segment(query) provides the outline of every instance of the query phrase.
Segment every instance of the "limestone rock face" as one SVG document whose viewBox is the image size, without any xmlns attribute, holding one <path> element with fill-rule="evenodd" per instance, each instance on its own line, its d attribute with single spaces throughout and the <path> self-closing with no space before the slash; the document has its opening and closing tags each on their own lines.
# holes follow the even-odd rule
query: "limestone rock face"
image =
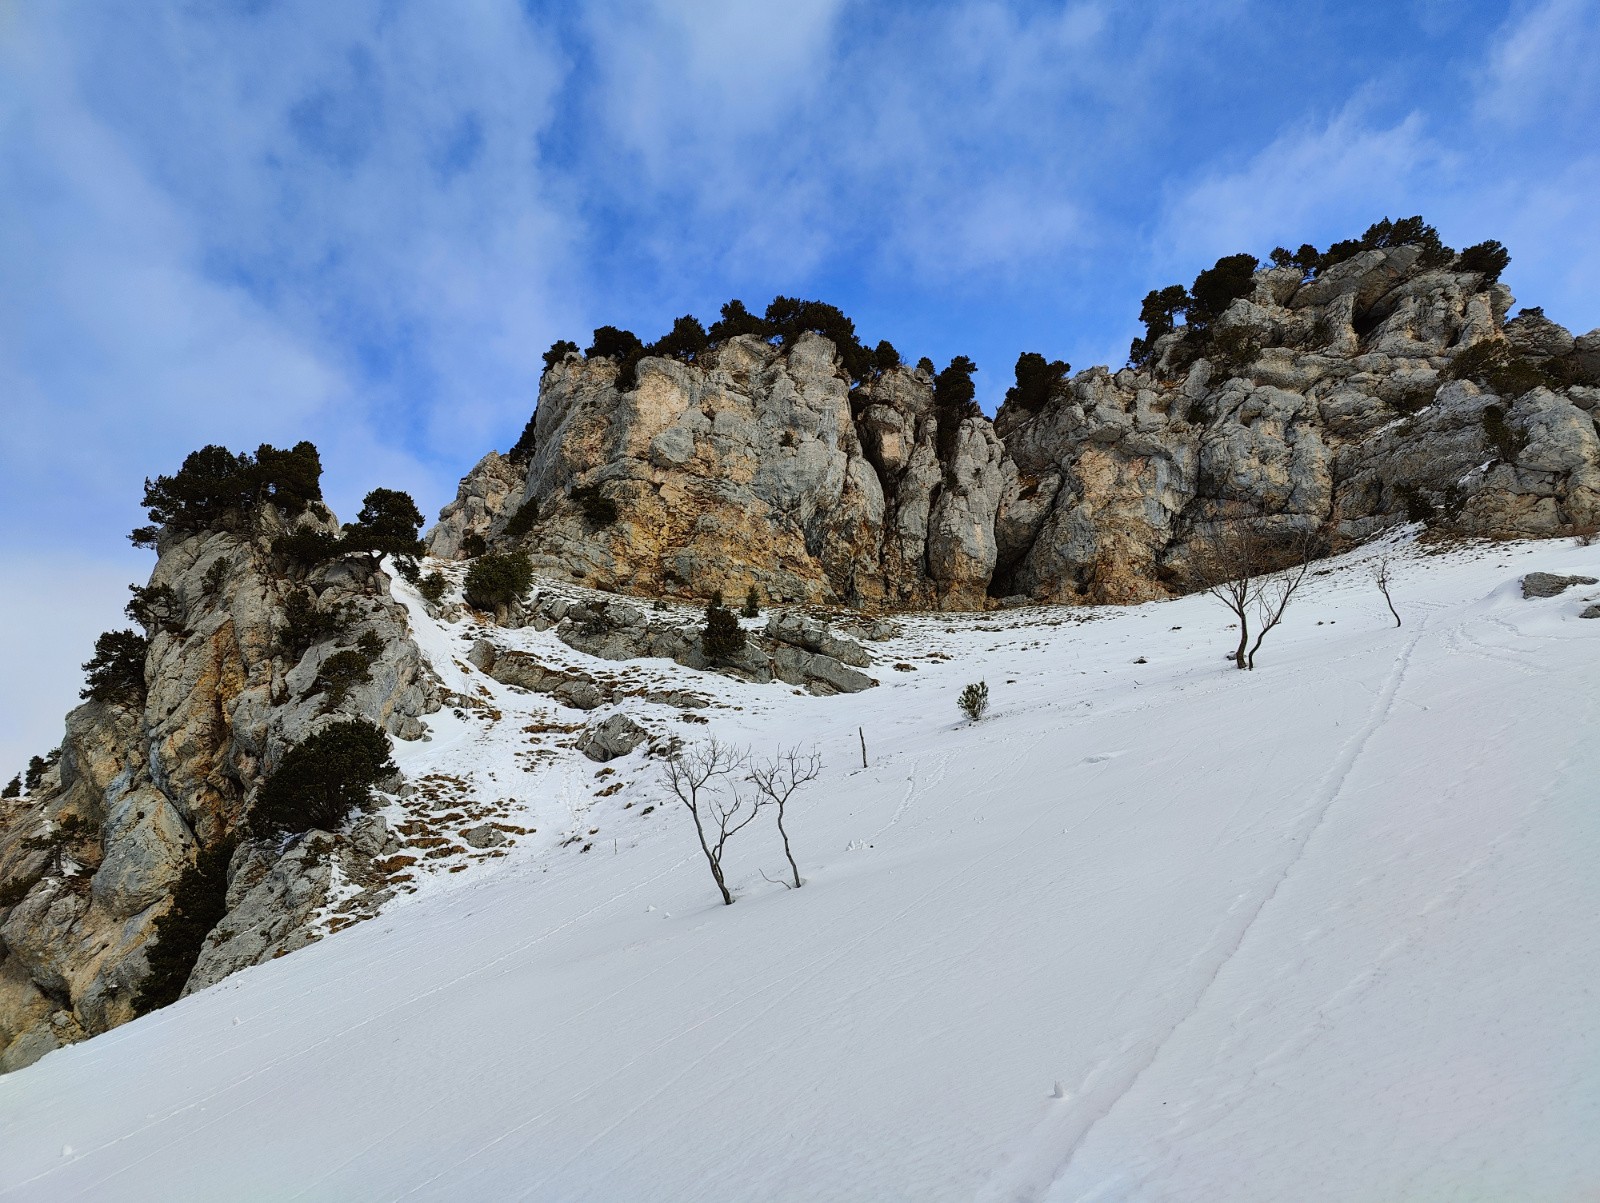
<svg viewBox="0 0 1600 1203">
<path fill-rule="evenodd" d="M 735 597 L 752 585 L 776 602 L 834 602 L 860 606 L 980 606 L 995 561 L 994 514 L 1009 476 L 990 423 L 977 418 L 964 424 L 949 465 L 936 456 L 931 380 L 899 368 L 851 393 L 830 341 L 809 334 L 785 350 L 748 336 L 731 339 L 693 364 L 652 357 L 639 363 L 635 388 L 618 392 L 614 362 L 570 357 L 545 373 L 536 420 L 537 439 L 521 495 L 490 502 L 504 462 L 492 455 L 475 468 L 429 539 L 439 555 L 459 548 L 467 512 L 483 500 L 490 543 L 523 546 L 543 574 L 641 594 L 703 596 L 718 588 Z M 532 502 L 540 517 L 520 539 L 503 534 L 510 515 Z M 584 503 L 594 493 L 617 506 L 615 522 L 598 521 Z"/>
<path fill-rule="evenodd" d="M 1084 370 L 1038 412 L 1005 405 L 994 420 L 965 419 L 946 463 L 938 454 L 932 381 L 900 368 L 850 387 L 827 339 L 809 335 L 785 350 L 746 335 L 702 353 L 694 363 L 646 358 L 631 389 L 618 391 L 614 362 L 570 356 L 546 373 L 535 418 L 538 440 L 519 494 L 503 491 L 519 472 L 493 454 L 473 469 L 433 535 L 436 550 L 458 548 L 467 514 L 498 548 L 523 547 L 545 573 L 631 594 L 740 597 L 750 584 L 771 600 L 845 605 L 865 609 L 984 608 L 1002 598 L 1066 602 L 1140 602 L 1188 587 L 1195 546 L 1231 523 L 1262 520 L 1282 532 L 1314 532 L 1336 548 L 1405 520 L 1472 535 L 1550 535 L 1600 521 L 1600 331 L 1576 337 L 1532 309 L 1507 322 L 1512 296 L 1475 273 L 1423 266 L 1417 245 L 1365 251 L 1305 282 L 1298 268 L 1262 270 L 1203 342 L 1181 330 L 1161 339 L 1148 369 Z M 1541 372 L 1548 384 L 1509 397 L 1447 373 L 1457 354 L 1494 342 Z M 506 535 L 506 521 L 527 500 L 540 507 L 526 535 Z M 616 504 L 614 523 L 584 511 L 587 490 Z M 1490 406 L 1502 411 L 1507 436 L 1490 434 Z"/>
<path fill-rule="evenodd" d="M 247 530 L 217 530 L 181 537 L 166 532 L 147 596 L 160 595 L 144 668 L 146 693 L 143 703 L 90 701 L 69 714 L 59 760 L 40 788 L 0 808 L 0 1069 L 14 1069 L 61 1045 L 132 1019 L 148 970 L 146 946 L 197 852 L 236 840 L 255 790 L 289 750 L 321 726 L 341 718 L 364 717 L 402 739 L 423 735 L 420 716 L 438 707 L 440 691 L 407 629 L 404 609 L 388 595 L 388 578 L 361 556 L 332 561 L 305 574 L 273 554 L 272 540 L 289 528 L 275 508 L 263 506 Z M 315 937 L 303 899 L 319 894 L 285 886 L 245 904 L 246 894 L 230 898 L 229 923 L 243 935 L 203 954 L 191 987 Z M 304 853 L 290 852 L 280 870 L 278 848 L 245 841 L 268 880 L 305 882 Z M 362 645 L 366 676 L 338 692 L 320 673 L 330 656 Z M 293 596 L 335 620 L 319 638 L 291 628 Z M 333 530 L 333 518 L 306 513 L 298 522 Z"/>
<path fill-rule="evenodd" d="M 463 544 L 468 535 L 487 537 L 496 525 L 502 528 L 516 507 L 516 499 L 522 495 L 526 481 L 526 468 L 495 452 L 491 452 L 460 482 L 456 498 L 441 510 L 439 521 L 428 533 L 427 548 L 429 554 L 451 560 L 464 552 Z"/>
</svg>

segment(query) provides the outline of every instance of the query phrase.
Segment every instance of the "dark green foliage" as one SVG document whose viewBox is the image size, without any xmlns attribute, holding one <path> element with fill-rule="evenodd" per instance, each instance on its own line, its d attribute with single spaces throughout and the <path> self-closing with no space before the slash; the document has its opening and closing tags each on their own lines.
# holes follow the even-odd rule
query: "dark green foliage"
<svg viewBox="0 0 1600 1203">
<path fill-rule="evenodd" d="M 448 585 L 446 578 L 440 572 L 432 571 L 423 576 L 418 586 L 418 590 L 422 597 L 431 603 L 438 603 L 443 597 Z"/>
<path fill-rule="evenodd" d="M 598 484 L 571 488 L 569 496 L 579 508 L 587 525 L 592 529 L 599 529 L 616 522 L 619 516 L 618 508 L 615 502 L 601 493 Z"/>
<path fill-rule="evenodd" d="M 579 350 L 577 344 L 569 340 L 557 340 L 543 355 L 543 364 L 546 371 L 563 361 L 570 354 L 576 354 Z"/>
<path fill-rule="evenodd" d="M 537 444 L 536 426 L 537 422 L 537 411 L 530 417 L 517 441 L 509 451 L 507 457 L 511 462 L 521 464 L 531 460 L 536 450 Z"/>
<path fill-rule="evenodd" d="M 985 681 L 966 685 L 958 698 L 958 706 L 971 722 L 978 722 L 987 710 L 989 701 L 989 692 Z"/>
<path fill-rule="evenodd" d="M 1408 484 L 1399 487 L 1396 492 L 1404 505 L 1408 521 L 1427 523 L 1432 521 L 1436 514 L 1435 507 L 1423 495 L 1417 486 Z"/>
<path fill-rule="evenodd" d="M 1006 392 L 1005 399 L 1006 403 L 1020 406 L 1030 412 L 1037 412 L 1050 402 L 1066 392 L 1066 376 L 1071 366 L 1063 361 L 1047 361 L 1044 356 L 1035 352 L 1025 352 L 1020 355 L 1015 368 L 1015 385 Z"/>
<path fill-rule="evenodd" d="M 167 584 L 144 587 L 129 585 L 131 600 L 125 607 L 125 614 L 149 633 L 165 631 L 176 633 L 183 631 L 184 606 L 177 593 Z"/>
<path fill-rule="evenodd" d="M 361 634 L 356 643 L 357 650 L 371 662 L 376 660 L 383 652 L 383 643 L 374 631 L 366 631 Z"/>
<path fill-rule="evenodd" d="M 1271 261 L 1275 267 L 1294 267 L 1300 270 L 1303 280 L 1312 277 L 1318 269 L 1321 259 L 1321 254 L 1315 246 L 1305 242 L 1293 253 L 1282 247 L 1275 248 L 1270 255 Z"/>
<path fill-rule="evenodd" d="M 462 549 L 469 558 L 479 557 L 487 553 L 487 543 L 483 535 L 479 532 L 473 531 L 464 535 L 461 544 Z"/>
<path fill-rule="evenodd" d="M 954 455 L 961 422 L 976 415 L 980 412 L 975 402 L 975 388 L 971 377 L 977 369 L 971 358 L 956 355 L 935 379 L 934 400 L 936 423 L 936 447 L 939 458 L 948 465 Z"/>
<path fill-rule="evenodd" d="M 272 550 L 275 555 L 282 557 L 298 570 L 307 571 L 342 554 L 344 547 L 339 537 L 324 529 L 309 527 L 302 527 L 273 539 Z"/>
<path fill-rule="evenodd" d="M 128 536 L 130 542 L 136 547 L 153 549 L 157 547 L 160 528 L 154 525 L 148 525 L 133 529 Z"/>
<path fill-rule="evenodd" d="M 609 325 L 594 329 L 592 343 L 584 353 L 585 358 L 605 357 L 620 361 L 643 350 L 643 345 L 635 334 Z"/>
<path fill-rule="evenodd" d="M 721 605 L 720 591 L 704 613 L 706 620 L 701 632 L 701 644 L 703 653 L 712 663 L 723 663 L 738 655 L 745 647 L 746 635 L 733 612 Z"/>
<path fill-rule="evenodd" d="M 293 660 L 297 660 L 310 648 L 321 643 L 338 640 L 346 636 L 351 622 L 351 617 L 346 606 L 320 607 L 315 597 L 306 589 L 294 589 L 285 599 L 286 626 L 280 637 L 280 649 Z"/>
<path fill-rule="evenodd" d="M 1486 441 L 1502 461 L 1513 464 L 1526 445 L 1527 437 L 1508 425 L 1506 410 L 1499 405 L 1489 405 L 1479 414 Z"/>
<path fill-rule="evenodd" d="M 38 788 L 50 766 L 50 761 L 35 755 L 29 759 L 24 778 L 27 791 L 31 793 Z"/>
<path fill-rule="evenodd" d="M 931 378 L 935 373 L 935 364 L 928 356 L 922 356 L 917 362 L 915 369 L 918 372 L 925 374 Z"/>
<path fill-rule="evenodd" d="M 636 387 L 638 361 L 647 356 L 668 357 L 692 364 L 705 351 L 735 337 L 751 335 L 789 347 L 806 332 L 820 334 L 834 343 L 843 370 L 852 383 L 867 381 L 902 364 L 899 352 L 885 340 L 870 350 L 861 344 L 851 319 L 833 305 L 824 302 L 781 296 L 774 298 L 762 316 L 751 313 L 740 299 L 731 300 L 722 306 L 720 318 L 707 329 L 691 314 L 676 319 L 670 332 L 647 346 L 630 332 L 609 326 L 596 329 L 586 357 L 609 357 L 619 364 L 615 387 L 624 392 Z M 531 434 L 525 431 L 524 440 L 531 455 Z M 931 360 L 926 369 L 932 374 Z M 511 458 L 518 458 L 516 447 Z"/>
<path fill-rule="evenodd" d="M 178 473 L 146 481 L 143 502 L 152 523 L 190 534 L 245 516 L 261 504 L 272 503 L 289 516 L 296 515 L 313 503 L 321 503 L 319 452 L 312 443 L 303 441 L 289 451 L 262 444 L 254 455 L 230 453 L 226 448 L 212 444 L 188 455 Z M 142 543 L 145 530 L 135 531 L 135 543 Z"/>
<path fill-rule="evenodd" d="M 1449 379 L 1478 381 L 1500 396 L 1514 398 L 1542 385 L 1548 386 L 1559 382 L 1500 340 L 1484 340 L 1456 354 L 1444 372 Z"/>
<path fill-rule="evenodd" d="M 1232 327 L 1214 333 L 1210 339 L 1210 346 L 1207 352 L 1224 372 L 1231 375 L 1240 373 L 1251 364 L 1266 344 L 1259 331 L 1246 327 Z"/>
<path fill-rule="evenodd" d="M 406 492 L 378 487 L 367 494 L 355 523 L 345 525 L 342 550 L 363 552 L 378 558 L 385 554 L 404 555 L 420 555 L 423 549 L 418 537 L 424 518 L 411 497 Z"/>
<path fill-rule="evenodd" d="M 22 778 L 19 773 L 11 779 L 0 793 L 0 799 L 14 799 L 20 796 L 22 789 Z"/>
<path fill-rule="evenodd" d="M 594 330 L 591 346 L 584 352 L 586 358 L 609 358 L 617 362 L 619 370 L 615 386 L 622 391 L 628 391 L 635 386 L 637 362 L 647 352 L 636 335 L 629 331 L 610 326 L 604 326 Z"/>
<path fill-rule="evenodd" d="M 477 609 L 491 611 L 503 606 L 510 606 L 524 595 L 532 582 L 533 573 L 532 566 L 527 557 L 519 553 L 504 554 L 485 554 L 474 561 L 467 574 L 464 585 L 464 596 L 467 603 Z"/>
<path fill-rule="evenodd" d="M 1144 298 L 1139 315 L 1146 328 L 1144 337 L 1134 339 L 1130 347 L 1129 362 L 1142 367 L 1148 362 L 1158 339 L 1174 331 L 1177 316 L 1187 312 L 1191 303 L 1188 291 L 1180 285 L 1171 285 L 1162 289 L 1150 291 Z"/>
<path fill-rule="evenodd" d="M 328 657 L 321 665 L 317 676 L 307 693 L 307 697 L 323 694 L 327 696 L 326 706 L 330 709 L 338 707 L 345 699 L 352 687 L 370 681 L 372 656 L 360 650 L 342 650 Z"/>
<path fill-rule="evenodd" d="M 1211 268 L 1202 270 L 1197 276 L 1189 291 L 1190 299 L 1187 311 L 1187 321 L 1190 326 L 1205 328 L 1223 313 L 1234 300 L 1249 295 L 1253 289 L 1252 276 L 1260 263 L 1255 256 L 1244 253 L 1221 257 Z"/>
<path fill-rule="evenodd" d="M 335 831 L 351 811 L 369 802 L 375 782 L 394 771 L 388 737 L 379 727 L 362 720 L 347 720 L 326 726 L 289 751 L 275 773 L 262 786 L 250 815 L 250 827 L 259 834 L 304 832 L 313 829 Z"/>
<path fill-rule="evenodd" d="M 1466 248 L 1461 253 L 1456 265 L 1457 270 L 1465 272 L 1478 272 L 1483 274 L 1483 284 L 1487 286 L 1497 282 L 1510 261 L 1510 254 L 1500 242 L 1491 239 Z"/>
<path fill-rule="evenodd" d="M 1429 384 L 1419 386 L 1393 399 L 1390 403 L 1395 410 L 1406 415 L 1411 415 L 1419 412 L 1433 402 L 1437 389 L 1436 385 Z"/>
<path fill-rule="evenodd" d="M 521 505 L 508 521 L 503 533 L 509 538 L 519 540 L 530 532 L 539 516 L 539 508 L 535 499 L 530 498 Z"/>
<path fill-rule="evenodd" d="M 849 344 L 859 345 L 853 322 L 835 306 L 824 302 L 777 296 L 769 303 L 765 315 L 769 336 L 780 340 L 786 346 L 792 345 L 804 333 L 813 332 L 828 338 L 840 347 Z"/>
<path fill-rule="evenodd" d="M 697 356 L 708 348 L 709 342 L 706 331 L 700 322 L 693 315 L 683 315 L 675 320 L 671 331 L 653 344 L 645 351 L 648 355 L 673 358 L 686 363 L 693 363 Z"/>
<path fill-rule="evenodd" d="M 708 337 L 712 343 L 719 343 L 743 335 L 754 335 L 764 338 L 770 337 L 769 329 L 764 319 L 749 312 L 741 300 L 733 299 L 721 306 L 720 319 L 709 328 Z"/>
<path fill-rule="evenodd" d="M 170 909 L 154 921 L 153 940 L 146 949 L 149 972 L 134 1000 L 135 1010 L 141 1014 L 176 1002 L 198 958 L 205 939 L 226 913 L 227 871 L 234 848 L 233 841 L 225 841 L 211 848 L 200 850 L 194 862 L 183 870 L 175 885 Z"/>
<path fill-rule="evenodd" d="M 86 674 L 86 683 L 79 698 L 105 702 L 117 702 L 142 706 L 146 693 L 144 669 L 148 646 L 147 638 L 129 629 L 104 633 L 97 638 L 93 658 L 81 666 Z"/>
<path fill-rule="evenodd" d="M 875 370 L 874 354 L 861 345 L 852 320 L 835 306 L 824 302 L 779 296 L 769 304 L 765 316 L 769 337 L 778 339 L 786 347 L 790 346 L 803 334 L 809 332 L 828 338 L 835 346 L 846 374 L 853 382 L 868 379 Z"/>
<path fill-rule="evenodd" d="M 420 581 L 421 571 L 415 559 L 410 556 L 396 556 L 394 563 L 398 574 L 410 584 L 415 585 Z"/>
<path fill-rule="evenodd" d="M 230 566 L 227 561 L 219 559 L 209 566 L 202 580 L 202 595 L 208 598 L 213 598 L 221 594 L 225 586 L 230 570 Z"/>
<path fill-rule="evenodd" d="M 755 618 L 759 616 L 760 610 L 760 602 L 756 587 L 753 583 L 748 589 L 744 604 L 741 611 L 742 616 L 746 618 Z"/>
<path fill-rule="evenodd" d="M 1441 242 L 1434 227 L 1425 223 L 1420 215 L 1392 221 L 1385 218 L 1369 227 L 1359 239 L 1348 239 L 1335 243 L 1319 257 L 1316 269 L 1318 274 L 1367 250 L 1392 248 L 1417 243 L 1423 249 L 1417 264 L 1425 270 L 1449 265 L 1455 257 L 1453 251 Z"/>
</svg>

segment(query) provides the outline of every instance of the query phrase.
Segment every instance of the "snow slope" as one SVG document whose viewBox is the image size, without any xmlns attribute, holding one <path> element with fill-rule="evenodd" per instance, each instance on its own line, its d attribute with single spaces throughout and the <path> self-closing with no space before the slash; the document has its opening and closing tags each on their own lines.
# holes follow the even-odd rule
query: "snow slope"
<svg viewBox="0 0 1600 1203">
<path fill-rule="evenodd" d="M 402 750 L 409 775 L 454 774 L 535 832 L 471 871 L 426 873 L 383 915 L 0 1080 L 0 1199 L 1052 1200 L 1571 1200 L 1600 1198 L 1600 761 L 1594 680 L 1600 624 L 1576 617 L 1598 586 L 1525 602 L 1516 582 L 1529 569 L 1600 574 L 1600 550 L 1560 543 L 1401 553 L 1395 629 L 1358 553 L 1319 573 L 1249 674 L 1232 670 L 1224 612 L 1205 598 L 1094 612 L 1041 610 L 912 619 L 873 670 L 883 686 L 852 697 L 815 698 L 649 662 L 629 671 L 715 696 L 703 725 L 637 699 L 624 705 L 655 732 L 821 747 L 825 777 L 799 797 L 790 822 L 807 887 L 774 886 L 784 861 L 767 830 L 730 845 L 737 906 L 720 907 L 684 814 L 669 807 L 641 749 L 608 774 L 530 726 L 582 718 L 485 680 L 460 662 L 474 632 L 414 617 L 434 663 L 500 714 L 440 714 L 430 743 Z M 995 706 L 981 725 L 957 721 L 956 692 L 983 675 Z M 495 637 L 565 662 L 614 671 L 528 630 Z"/>
</svg>

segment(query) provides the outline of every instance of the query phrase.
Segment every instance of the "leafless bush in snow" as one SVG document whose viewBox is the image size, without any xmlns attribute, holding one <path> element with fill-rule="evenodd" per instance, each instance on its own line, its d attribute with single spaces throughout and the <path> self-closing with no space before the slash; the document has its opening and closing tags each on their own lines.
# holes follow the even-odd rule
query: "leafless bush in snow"
<svg viewBox="0 0 1600 1203">
<path fill-rule="evenodd" d="M 786 807 L 791 797 L 803 786 L 813 781 L 820 775 L 822 764 L 821 752 L 801 753 L 798 747 L 781 748 L 774 758 L 750 766 L 747 778 L 757 789 L 765 803 L 775 808 L 777 825 L 792 872 L 794 889 L 804 884 L 791 851 L 789 836 L 785 826 Z"/>
<path fill-rule="evenodd" d="M 738 772 L 748 763 L 748 753 L 714 738 L 674 751 L 664 764 L 663 779 L 693 818 L 702 850 L 725 905 L 733 905 L 734 898 L 726 884 L 722 864 L 727 842 L 751 822 L 770 799 L 758 789 L 752 797 L 740 792 Z"/>
<path fill-rule="evenodd" d="M 1209 594 L 1222 602 L 1237 620 L 1240 640 L 1232 657 L 1238 670 L 1253 669 L 1255 656 L 1268 632 L 1277 626 L 1308 573 L 1309 565 L 1322 549 L 1321 540 L 1312 532 L 1272 533 L 1256 522 L 1242 522 L 1228 528 L 1205 543 L 1192 559 L 1193 570 Z M 1252 616 L 1258 627 L 1253 644 L 1249 636 Z"/>
</svg>

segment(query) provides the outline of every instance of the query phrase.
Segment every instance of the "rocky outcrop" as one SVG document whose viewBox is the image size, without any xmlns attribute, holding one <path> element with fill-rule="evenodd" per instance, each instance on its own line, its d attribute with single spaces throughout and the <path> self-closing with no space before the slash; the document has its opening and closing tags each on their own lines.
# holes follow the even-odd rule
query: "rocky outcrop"
<svg viewBox="0 0 1600 1203">
<path fill-rule="evenodd" d="M 1538 599 L 1554 597 L 1575 585 L 1587 585 L 1599 583 L 1595 577 L 1576 575 L 1562 575 L 1540 572 L 1526 574 L 1522 579 L 1521 588 L 1523 599 Z"/>
<path fill-rule="evenodd" d="M 648 737 L 645 729 L 624 714 L 617 713 L 611 715 L 583 733 L 576 746 L 590 759 L 599 762 L 605 762 L 628 754 Z"/>
<path fill-rule="evenodd" d="M 900 367 L 850 387 L 830 341 L 811 334 L 784 349 L 748 335 L 731 339 L 694 359 L 644 358 L 634 387 L 618 390 L 616 363 L 570 355 L 545 372 L 535 419 L 537 449 L 523 471 L 492 454 L 472 471 L 431 537 L 434 551 L 451 555 L 470 531 L 529 552 L 542 573 L 639 595 L 740 596 L 750 584 L 770 599 L 875 609 L 982 608 L 996 601 L 1138 602 L 1189 587 L 1195 548 L 1245 518 L 1288 532 L 1315 532 L 1335 549 L 1407 520 L 1466 535 L 1548 536 L 1600 522 L 1600 330 L 1577 338 L 1532 309 L 1507 322 L 1512 296 L 1475 273 L 1430 267 L 1417 245 L 1363 251 L 1307 281 L 1298 267 L 1264 270 L 1203 336 L 1181 330 L 1158 341 L 1148 368 L 1082 371 L 1037 411 L 1006 405 L 993 420 L 965 419 L 941 460 L 931 379 Z M 1449 378 L 1457 356 L 1488 342 L 1541 373 L 1534 388 Z M 509 518 L 531 502 L 540 516 L 506 531 Z"/>
<path fill-rule="evenodd" d="M 833 632 L 821 620 L 798 613 L 773 614 L 763 630 L 747 630 L 744 648 L 730 657 L 712 661 L 702 650 L 700 625 L 664 615 L 654 620 L 643 609 L 620 599 L 598 596 L 576 599 L 545 589 L 522 608 L 530 625 L 549 631 L 569 647 L 599 659 L 619 661 L 652 657 L 670 659 L 681 665 L 756 683 L 781 681 L 821 694 L 856 692 L 875 686 L 878 681 L 858 669 L 871 665 L 871 655 L 858 644 Z M 548 695 L 570 707 L 588 711 L 630 692 L 648 701 L 685 708 L 703 707 L 707 700 L 689 691 L 626 691 L 594 674 L 546 665 L 529 653 L 496 649 L 487 639 L 478 639 L 468 656 L 471 663 L 498 681 Z"/>
<path fill-rule="evenodd" d="M 833 343 L 809 334 L 784 351 L 752 336 L 735 337 L 694 365 L 653 357 L 639 364 L 637 387 L 618 392 L 615 362 L 570 357 L 546 373 L 536 420 L 537 441 L 520 495 L 492 501 L 510 469 L 500 456 L 487 457 L 462 483 L 460 494 L 428 538 L 434 554 L 452 555 L 472 530 L 527 548 L 541 574 L 640 594 L 701 596 L 719 587 L 739 597 L 753 583 L 764 596 L 780 602 L 843 601 L 856 606 L 979 606 L 995 561 L 994 514 L 1010 478 L 1001 448 L 988 421 L 964 422 L 948 465 L 936 455 L 931 380 L 916 372 L 896 368 L 853 396 L 837 366 Z M 540 516 L 519 540 L 503 535 L 510 517 L 531 502 Z M 618 507 L 618 519 L 605 522 L 585 500 L 587 490 Z"/>
<path fill-rule="evenodd" d="M 58 761 L 38 787 L 0 813 L 0 1068 L 13 1069 L 58 1046 L 132 1019 L 149 970 L 146 953 L 157 919 L 171 907 L 174 890 L 201 850 L 239 842 L 254 791 L 288 751 L 321 726 L 343 717 L 365 717 L 403 740 L 422 736 L 421 715 L 438 707 L 438 688 L 408 632 L 404 609 L 389 596 L 388 578 L 363 555 L 337 559 L 306 573 L 290 568 L 272 546 L 287 524 L 271 505 L 261 507 L 247 528 L 164 535 L 146 596 L 149 639 L 142 700 L 91 701 L 69 714 Z M 312 939 L 305 841 L 285 853 L 276 843 L 245 838 L 234 853 L 225 929 L 252 933 L 245 943 L 212 940 L 190 982 L 203 984 Z M 325 867 L 341 856 L 347 837 L 325 834 Z M 332 518 L 306 513 L 300 524 L 336 531 Z M 345 672 L 332 679 L 323 667 L 340 651 Z"/>
</svg>

